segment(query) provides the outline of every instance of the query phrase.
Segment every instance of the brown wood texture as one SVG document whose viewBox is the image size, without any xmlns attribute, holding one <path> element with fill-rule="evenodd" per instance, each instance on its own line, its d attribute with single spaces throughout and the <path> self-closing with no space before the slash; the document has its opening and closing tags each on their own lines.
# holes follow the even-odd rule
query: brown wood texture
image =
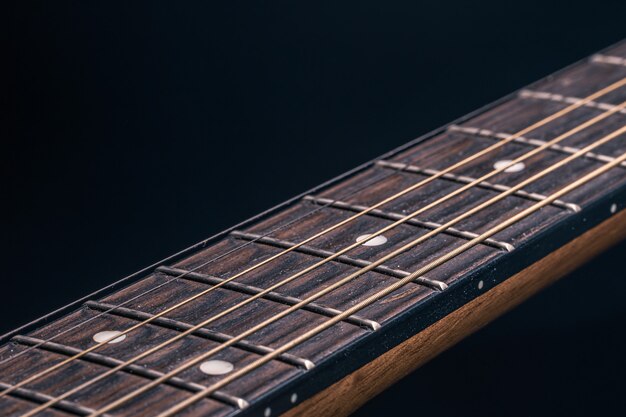
<svg viewBox="0 0 626 417">
<path fill-rule="evenodd" d="M 626 237 L 626 211 L 622 212 L 598 226 L 465 305 L 408 340 L 318 394 L 303 402 L 288 412 L 283 414 L 284 417 L 320 417 L 327 416 L 340 417 L 349 415 L 370 399 L 417 368 L 541 290 Z"/>
<path fill-rule="evenodd" d="M 499 136 L 513 133 L 626 76 L 626 66 L 589 61 L 531 86 L 545 96 L 520 93 L 502 104 L 369 167 L 308 198 L 302 198 L 278 212 L 224 237 L 114 293 L 88 303 L 59 319 L 31 331 L 0 347 L 0 383 L 13 385 L 94 345 L 93 334 L 107 330 L 124 330 L 211 287 L 212 291 L 129 333 L 122 343 L 102 345 L 89 355 L 24 386 L 30 391 L 0 398 L 0 408 L 5 415 L 18 416 L 35 407 L 42 396 L 57 396 L 206 320 L 244 302 L 248 304 L 135 363 L 144 371 L 123 370 L 80 391 L 46 415 L 81 415 L 102 406 L 232 338 L 375 261 L 450 220 L 561 160 L 576 148 L 585 147 L 626 124 L 626 112 L 620 112 L 564 140 L 559 147 L 546 150 L 526 160 L 523 171 L 501 173 L 419 215 L 417 219 L 385 232 L 386 243 L 379 246 L 357 246 L 341 257 L 328 262 L 251 302 L 249 298 L 354 243 L 359 236 L 373 233 L 405 215 L 449 195 L 477 177 L 490 172 L 497 161 L 513 159 L 536 148 L 538 141 L 550 140 L 626 100 L 626 88 L 622 88 L 551 123 L 455 171 L 453 176 L 437 179 L 381 207 L 381 211 L 369 213 L 237 278 L 233 283 L 219 288 L 214 285 L 274 256 L 374 204 L 493 144 Z M 578 207 L 585 209 L 626 185 L 626 167 L 620 165 L 464 253 L 426 273 L 426 280 L 409 284 L 232 383 L 180 414 L 191 416 L 217 416 L 235 414 L 241 401 L 251 402 L 307 373 L 306 363 L 322 364 L 335 354 L 373 336 L 373 321 L 385 327 L 402 313 L 434 297 L 445 296 L 434 281 L 454 286 L 476 270 L 504 257 L 521 245 L 528 244 L 554 225 L 571 218 Z M 288 315 L 210 358 L 231 362 L 237 370 L 321 324 L 332 317 L 491 228 L 626 151 L 626 134 L 569 164 L 457 224 L 322 297 L 310 306 Z M 177 375 L 177 380 L 157 387 L 114 411 L 115 416 L 153 415 L 191 396 L 196 390 L 221 380 L 222 376 L 207 376 L 196 365 Z M 33 348 L 33 341 L 52 338 L 57 347 Z M 609 52 L 626 58 L 626 43 Z M 123 309 L 108 311 L 107 306 L 121 305 Z M 182 270 L 195 273 L 180 277 Z M 88 320 L 88 325 L 73 327 Z"/>
</svg>

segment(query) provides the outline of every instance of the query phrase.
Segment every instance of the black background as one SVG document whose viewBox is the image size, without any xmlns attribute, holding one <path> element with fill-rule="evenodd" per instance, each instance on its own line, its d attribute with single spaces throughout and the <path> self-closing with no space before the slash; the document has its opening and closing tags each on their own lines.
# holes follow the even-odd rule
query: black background
<svg viewBox="0 0 626 417">
<path fill-rule="evenodd" d="M 0 333 L 27 322 L 267 208 L 623 38 L 626 34 L 625 1 L 480 3 L 461 1 L 396 3 L 370 2 L 252 3 L 78 2 L 21 2 L 9 5 L 6 95 L 9 110 L 3 114 L 2 177 L 3 238 L 0 313 Z M 625 243 L 444 354 L 373 401 L 356 414 L 361 417 L 404 412 L 408 415 L 588 415 L 602 410 L 613 416 L 626 412 L 622 376 L 626 368 L 621 333 L 626 312 L 622 298 L 626 288 L 621 260 L 626 254 Z"/>
</svg>

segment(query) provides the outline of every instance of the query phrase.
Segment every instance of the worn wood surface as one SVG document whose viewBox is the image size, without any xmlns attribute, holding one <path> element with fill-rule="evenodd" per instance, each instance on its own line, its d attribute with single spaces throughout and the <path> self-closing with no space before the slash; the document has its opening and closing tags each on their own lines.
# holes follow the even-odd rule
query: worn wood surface
<svg viewBox="0 0 626 417">
<path fill-rule="evenodd" d="M 249 303 L 250 297 L 353 244 L 358 237 L 375 232 L 403 216 L 449 195 L 492 169 L 497 161 L 513 159 L 626 100 L 626 88 L 622 88 L 468 164 L 447 177 L 439 178 L 385 205 L 381 210 L 361 217 L 236 279 L 237 285 L 223 286 L 130 333 L 121 343 L 103 345 L 85 357 L 24 386 L 28 390 L 0 398 L 2 415 L 20 416 L 44 398 L 59 395 L 199 323 L 240 303 L 248 304 L 134 364 L 145 371 L 124 370 L 75 394 L 46 415 L 84 415 L 224 342 L 389 253 L 546 168 L 567 155 L 626 124 L 626 112 L 620 112 L 528 159 L 520 172 L 502 172 L 491 179 L 420 214 L 415 222 L 408 222 L 385 233 L 386 243 L 378 246 L 358 246 L 343 255 Z M 538 83 L 508 101 L 366 169 L 239 231 L 234 232 L 181 260 L 99 300 L 95 300 L 60 319 L 25 334 L 0 347 L 0 383 L 13 385 L 71 356 L 72 352 L 94 346 L 93 334 L 107 330 L 124 330 L 265 260 L 376 203 L 493 144 L 502 135 L 511 134 L 568 106 L 572 102 L 626 76 L 626 65 L 591 60 Z M 299 346 L 223 388 L 181 414 L 192 416 L 218 416 L 236 413 L 242 401 L 252 402 L 307 373 L 306 363 L 322 364 L 331 356 L 372 336 L 373 323 L 388 325 L 402 313 L 434 297 L 446 297 L 433 282 L 451 286 L 463 281 L 474 271 L 504 257 L 521 246 L 534 242 L 544 231 L 603 200 L 626 184 L 625 166 L 616 168 L 426 274 L 428 280 L 409 284 Z M 625 151 L 626 137 L 621 136 L 481 212 L 455 224 L 454 229 L 443 232 L 315 301 L 315 305 L 287 316 L 212 357 L 242 367 L 362 300 L 486 231 Z M 115 416 L 153 415 L 219 380 L 221 376 L 207 376 L 195 366 L 177 375 L 177 380 L 159 386 L 114 411 Z M 55 339 L 56 347 L 33 348 L 33 340 Z M 609 54 L 626 58 L 626 43 L 614 48 Z M 122 305 L 124 309 L 107 311 L 106 305 Z M 181 270 L 195 272 L 179 278 Z M 73 327 L 88 320 L 88 325 Z"/>
</svg>

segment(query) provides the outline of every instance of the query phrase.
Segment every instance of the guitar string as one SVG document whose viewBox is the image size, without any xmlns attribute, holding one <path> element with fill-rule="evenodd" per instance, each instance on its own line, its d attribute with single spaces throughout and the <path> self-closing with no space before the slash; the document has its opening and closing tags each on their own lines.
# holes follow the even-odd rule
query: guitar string
<svg viewBox="0 0 626 417">
<path fill-rule="evenodd" d="M 492 205 L 525 186 L 533 182 L 599 146 L 626 132 L 625 126 L 610 134 L 570 156 L 558 162 L 547 169 L 531 177 L 507 191 L 477 206 L 460 216 L 446 223 L 439 228 L 415 240 L 375 262 L 378 265 L 400 254 L 426 240 L 438 232 L 447 228 L 483 209 Z M 192 359 L 176 369 L 112 403 L 90 415 L 94 417 L 112 409 L 142 393 L 157 386 L 164 381 L 208 358 L 236 341 L 230 341 L 226 343 Z M 237 336 L 239 340 L 273 323 L 291 313 L 300 309 L 300 307 L 313 301 L 341 286 L 375 267 L 374 264 L 358 271 L 304 300 L 300 303 L 272 317 Z"/>
<path fill-rule="evenodd" d="M 546 124 L 582 106 L 598 97 L 616 89 L 626 84 L 626 77 L 592 94 L 579 102 L 565 108 L 543 119 L 520 131 L 506 139 L 491 146 L 466 159 L 455 164 L 449 168 L 440 172 L 439 174 L 428 178 L 408 188 L 408 190 L 414 189 L 466 163 L 491 150 L 498 148 L 524 134 Z M 298 245 L 282 252 L 224 281 L 219 284 L 201 292 L 190 298 L 181 302 L 122 332 L 113 336 L 108 339 L 46 369 L 8 388 L 0 393 L 0 397 L 7 394 L 24 385 L 49 373 L 74 360 L 79 358 L 100 346 L 115 338 L 132 330 L 146 324 L 167 313 L 211 291 L 246 272 L 262 265 L 268 261 L 274 259 L 280 255 L 295 249 Z M 341 222 L 334 226 L 307 239 L 299 244 L 299 246 L 351 220 L 367 213 L 369 211 L 364 211 Z M 397 196 L 406 193 L 406 190 L 392 196 L 369 208 L 370 211 Z M 515 161 L 495 171 L 493 175 L 518 162 Z M 376 234 L 372 234 L 365 241 L 375 238 Z M 486 178 L 481 178 L 480 181 L 484 180 Z M 409 220 L 408 217 L 402 220 Z M 358 243 L 364 243 L 364 241 Z"/>
<path fill-rule="evenodd" d="M 183 410 L 201 400 L 211 393 L 268 362 L 278 355 L 290 350 L 327 329 L 346 317 L 356 313 L 411 282 L 421 276 L 478 244 L 490 237 L 539 210 L 557 199 L 605 173 L 626 160 L 626 152 L 613 161 L 591 172 L 543 200 L 510 218 L 503 223 L 491 229 L 461 246 L 443 257 L 436 260 L 393 284 L 387 288 L 376 293 L 345 311 L 341 315 L 331 319 L 282 346 L 271 353 L 244 367 L 215 384 L 196 393 L 168 409 L 160 413 L 155 417 L 169 417 Z M 95 417 L 102 414 L 100 409 L 87 417 Z"/>
<path fill-rule="evenodd" d="M 37 343 L 32 345 L 12 356 L 6 358 L 0 361 L 0 365 L 14 360 L 23 355 L 48 343 L 69 332 L 77 329 L 100 317 L 108 314 L 150 293 L 184 277 L 221 259 L 244 248 L 253 244 L 258 241 L 290 226 L 334 204 L 339 200 L 345 199 L 350 197 L 365 189 L 375 185 L 405 171 L 406 167 L 395 168 L 388 174 L 370 181 L 350 192 L 324 204 L 320 205 L 313 210 L 298 216 L 294 219 L 229 250 L 178 275 L 176 275 L 162 283 L 143 292 L 121 303 L 102 311 L 86 320 L 80 322 L 73 326 Z"/>
<path fill-rule="evenodd" d="M 616 108 L 618 109 L 613 109 L 596 117 L 572 130 L 552 141 L 547 143 L 546 146 L 542 147 L 537 150 L 532 151 L 510 163 L 512 165 L 535 154 L 549 146 L 553 145 L 558 140 L 562 140 L 566 137 L 581 130 L 585 127 L 589 126 L 596 122 L 605 118 L 617 111 L 626 106 L 626 101 Z M 171 339 L 163 343 L 144 352 L 136 357 L 131 359 L 125 363 L 119 365 L 119 369 L 133 362 L 159 350 L 165 346 L 181 338 L 214 320 L 226 314 L 230 310 L 226 310 L 218 315 L 213 317 L 208 320 L 193 327 Z M 96 382 L 117 371 L 116 367 L 102 374 L 98 377 L 79 386 L 66 393 L 68 396 L 86 386 Z M 247 301 L 231 308 L 230 312 L 239 307 L 252 299 L 248 299 Z M 235 342 L 231 340 L 222 346 L 226 347 Z M 285 283 L 285 280 L 276 285 L 281 285 Z M 264 291 L 269 291 L 274 288 L 270 288 Z M 372 268 L 379 265 L 379 264 L 372 266 Z M 429 237 L 431 234 L 422 238 Z M 484 178 L 479 179 L 482 182 Z M 377 233 L 382 233 L 382 230 Z M 65 397 L 64 396 L 56 401 Z"/>
<path fill-rule="evenodd" d="M 176 276 L 161 284 L 122 303 L 105 310 L 89 319 L 63 331 L 50 338 L 37 343 L 31 346 L 17 354 L 0 361 L 0 365 L 12 360 L 55 339 L 60 336 L 85 324 L 117 309 L 138 298 L 181 278 L 183 278 L 189 274 L 239 250 L 254 243 L 303 219 L 334 204 L 339 199 L 345 199 L 365 189 L 385 180 L 406 170 L 406 167 L 396 168 L 391 173 L 375 179 L 340 197 L 321 205 L 313 210 L 300 216 L 245 243 L 233 249 L 210 260 L 200 264 Z M 99 347 L 118 337 L 127 333 L 135 329 L 131 328 L 109 337 L 93 346 L 94 350 Z M 9 394 L 21 386 L 31 381 L 21 381 L 19 387 L 17 384 L 6 389 L 0 393 L 0 397 Z M 147 324 L 164 313 L 163 312 L 159 315 L 139 324 Z M 226 284 L 222 283 L 216 285 L 212 290 Z M 78 359 L 73 357 L 68 359 L 66 363 L 68 363 L 73 359 Z M 81 352 L 78 357 L 90 352 Z M 46 372 L 55 370 L 53 369 L 47 369 Z M 135 328 L 142 327 L 138 325 Z M 57 365 L 63 365 L 62 362 Z"/>
<path fill-rule="evenodd" d="M 410 249 L 429 238 L 477 212 L 502 200 L 516 191 L 530 184 L 601 145 L 626 132 L 626 125 L 616 131 L 604 137 L 590 145 L 571 155 L 506 191 L 482 203 L 452 220 L 383 257 L 372 264 L 354 273 L 310 296 L 290 308 L 279 313 L 247 330 L 236 337 L 205 353 L 196 357 L 173 370 L 89 415 L 89 417 L 95 417 L 118 406 L 127 401 L 159 385 L 168 379 L 208 358 L 240 340 L 260 330 L 293 312 L 298 310 L 303 306 L 342 286 L 368 271 Z M 34 414 L 28 413 L 21 417 L 28 417 Z M 85 387 L 79 386 L 73 393 Z M 626 107 L 626 101 L 621 105 Z"/>
</svg>

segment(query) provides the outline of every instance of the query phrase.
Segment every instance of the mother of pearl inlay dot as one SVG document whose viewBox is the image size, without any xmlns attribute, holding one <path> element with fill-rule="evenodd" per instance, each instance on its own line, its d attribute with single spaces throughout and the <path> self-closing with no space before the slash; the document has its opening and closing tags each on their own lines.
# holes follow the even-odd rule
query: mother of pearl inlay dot
<svg viewBox="0 0 626 417">
<path fill-rule="evenodd" d="M 123 334 L 119 331 L 103 331 L 97 333 L 93 336 L 93 340 L 98 343 L 102 343 L 106 342 L 108 344 L 114 344 L 122 342 L 126 338 L 126 334 Z"/>
<path fill-rule="evenodd" d="M 219 360 L 210 360 L 203 362 L 200 366 L 200 370 L 204 373 L 208 375 L 222 375 L 230 372 L 234 369 L 234 365 L 230 362 Z"/>
<path fill-rule="evenodd" d="M 367 241 L 362 244 L 364 246 L 377 246 L 385 244 L 387 242 L 387 238 L 383 235 L 379 235 Z M 372 235 L 370 234 L 366 234 L 357 237 L 356 240 L 357 243 L 365 240 Z"/>
<path fill-rule="evenodd" d="M 504 172 L 508 173 L 519 172 L 525 169 L 525 164 L 522 162 L 518 162 L 504 169 Z M 512 160 L 502 160 L 498 161 L 493 165 L 494 169 L 500 169 L 504 167 L 512 162 Z"/>
</svg>

